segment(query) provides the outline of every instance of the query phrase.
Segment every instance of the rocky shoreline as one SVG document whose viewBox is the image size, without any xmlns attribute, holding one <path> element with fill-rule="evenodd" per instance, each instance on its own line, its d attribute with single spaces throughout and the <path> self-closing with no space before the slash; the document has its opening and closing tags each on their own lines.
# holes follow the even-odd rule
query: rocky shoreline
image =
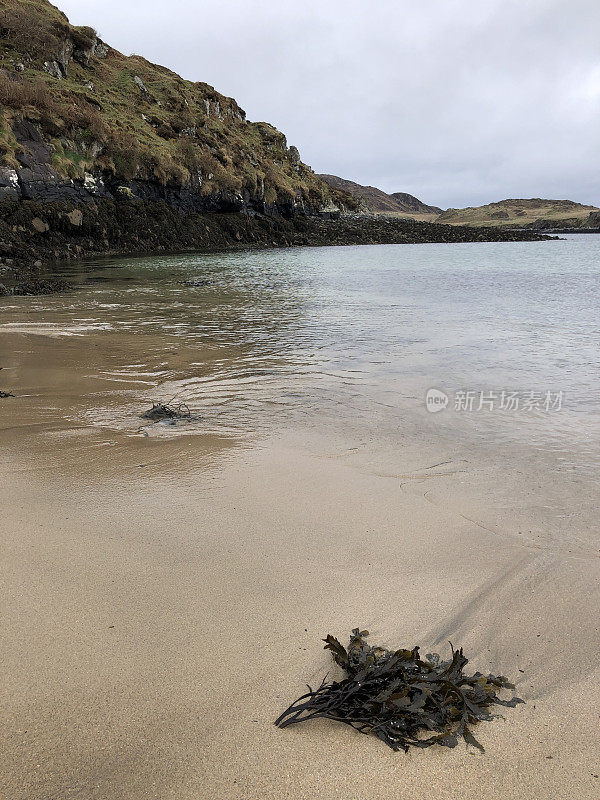
<svg viewBox="0 0 600 800">
<path fill-rule="evenodd" d="M 185 213 L 163 202 L 148 202 L 126 197 L 118 201 L 102 200 L 92 204 L 43 203 L 25 200 L 3 200 L 0 204 L 0 291 L 5 294 L 36 294 L 66 288 L 64 283 L 54 283 L 45 278 L 45 272 L 51 265 L 92 256 L 230 249 L 234 248 L 443 242 L 530 241 L 549 238 L 536 232 L 512 231 L 440 225 L 380 216 L 346 215 L 336 217 L 295 215 L 291 216 L 235 213 Z"/>
</svg>

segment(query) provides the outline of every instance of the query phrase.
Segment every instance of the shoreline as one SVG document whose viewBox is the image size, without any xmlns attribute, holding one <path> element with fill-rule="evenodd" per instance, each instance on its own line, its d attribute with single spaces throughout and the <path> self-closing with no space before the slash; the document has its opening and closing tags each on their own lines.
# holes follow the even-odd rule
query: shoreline
<svg viewBox="0 0 600 800">
<path fill-rule="evenodd" d="M 105 256 L 156 255 L 177 252 L 220 252 L 248 248 L 377 244 L 478 242 L 501 241 L 544 241 L 552 238 L 537 232 L 471 228 L 380 217 L 348 215 L 331 218 L 296 216 L 291 217 L 241 214 L 185 214 L 162 202 L 144 202 L 125 198 L 117 202 L 104 200 L 94 204 L 73 206 L 69 204 L 3 200 L 0 204 L 0 283 L 5 285 L 5 293 L 12 294 L 11 286 L 22 284 L 18 294 L 46 293 L 52 290 L 52 281 L 46 280 L 37 291 L 35 283 L 46 277 L 43 270 L 57 263 Z M 68 287 L 57 284 L 57 291 Z"/>
</svg>

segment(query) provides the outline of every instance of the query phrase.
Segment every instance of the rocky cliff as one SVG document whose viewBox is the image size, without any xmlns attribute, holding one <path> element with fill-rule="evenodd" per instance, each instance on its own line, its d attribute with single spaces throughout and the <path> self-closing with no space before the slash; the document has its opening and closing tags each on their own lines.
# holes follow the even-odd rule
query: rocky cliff
<svg viewBox="0 0 600 800">
<path fill-rule="evenodd" d="M 237 102 L 220 94 L 208 84 L 191 82 L 139 56 L 126 57 L 103 42 L 92 28 L 71 26 L 65 16 L 46 0 L 0 0 L 0 198 L 79 203 L 131 195 L 147 200 L 162 200 L 180 209 L 204 212 L 248 211 L 276 214 L 311 214 L 356 205 L 353 199 L 333 190 L 302 162 L 296 146 L 288 146 L 284 135 L 266 122 L 249 122 Z"/>
</svg>

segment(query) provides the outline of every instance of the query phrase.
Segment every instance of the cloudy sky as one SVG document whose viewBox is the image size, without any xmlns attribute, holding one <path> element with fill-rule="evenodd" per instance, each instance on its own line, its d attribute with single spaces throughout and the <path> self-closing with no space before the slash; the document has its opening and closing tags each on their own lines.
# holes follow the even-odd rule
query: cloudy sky
<svg viewBox="0 0 600 800">
<path fill-rule="evenodd" d="M 595 0 L 411 0 L 107 0 L 53 0 L 75 24 L 92 24 L 107 42 L 127 54 L 138 53 L 193 80 L 203 80 L 238 101 L 252 120 L 267 120 L 282 130 L 312 168 L 392 191 L 407 191 L 434 205 L 460 207 L 513 197 L 565 198 L 600 205 L 599 151 L 600 137 L 600 4 Z"/>
</svg>

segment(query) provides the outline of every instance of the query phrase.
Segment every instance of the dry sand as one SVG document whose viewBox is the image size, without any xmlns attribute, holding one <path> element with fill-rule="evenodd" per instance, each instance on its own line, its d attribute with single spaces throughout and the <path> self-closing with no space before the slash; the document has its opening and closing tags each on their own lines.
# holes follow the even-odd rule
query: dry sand
<svg viewBox="0 0 600 800">
<path fill-rule="evenodd" d="M 403 469 L 373 468 L 374 455 L 340 438 L 281 435 L 242 449 L 187 438 L 169 441 L 131 440 L 122 448 L 97 433 L 44 436 L 4 423 L 1 469 L 3 587 L 2 792 L 5 800 L 204 800 L 328 799 L 463 798 L 600 798 L 599 553 L 594 539 L 541 538 L 537 498 L 515 477 L 523 498 L 518 510 L 507 500 L 511 479 L 445 466 L 432 468 L 436 454 L 408 441 L 396 456 Z M 330 668 L 320 640 L 329 631 L 344 639 L 354 625 L 369 628 L 375 641 L 445 651 L 447 639 L 463 646 L 476 667 L 513 677 L 527 703 L 475 731 L 487 750 L 483 756 L 464 747 L 395 754 L 380 742 L 324 720 L 280 732 L 272 721 L 313 680 Z"/>
</svg>

